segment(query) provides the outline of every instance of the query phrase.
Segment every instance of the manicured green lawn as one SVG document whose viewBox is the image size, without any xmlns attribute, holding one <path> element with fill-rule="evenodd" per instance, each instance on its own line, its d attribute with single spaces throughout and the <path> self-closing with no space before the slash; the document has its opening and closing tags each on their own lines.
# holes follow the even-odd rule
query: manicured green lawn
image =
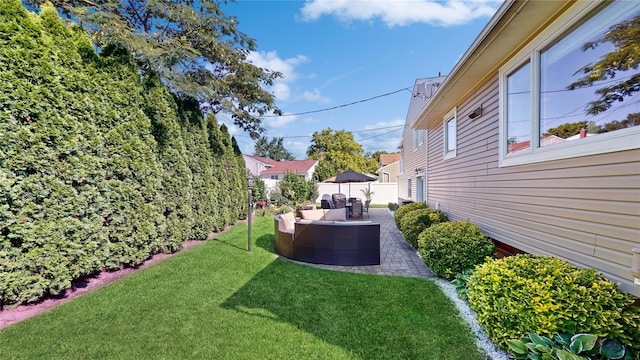
<svg viewBox="0 0 640 360">
<path fill-rule="evenodd" d="M 422 279 L 354 274 L 321 270 L 278 259 L 271 250 L 273 235 L 273 219 L 264 218 L 254 221 L 254 245 L 251 254 L 246 251 L 247 225 L 241 224 L 217 238 L 35 317 L 0 331 L 0 358 L 7 359 L 402 359 L 483 359 L 469 330 L 455 308 L 432 282 Z"/>
</svg>

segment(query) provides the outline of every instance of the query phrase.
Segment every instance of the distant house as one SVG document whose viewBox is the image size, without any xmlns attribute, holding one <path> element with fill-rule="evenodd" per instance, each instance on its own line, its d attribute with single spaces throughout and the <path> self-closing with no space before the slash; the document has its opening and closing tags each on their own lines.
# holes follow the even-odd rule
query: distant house
<svg viewBox="0 0 640 360">
<path fill-rule="evenodd" d="M 615 49 L 613 44 L 606 42 L 592 48 L 583 45 L 599 39 L 615 24 L 640 16 L 640 1 L 599 2 L 589 1 L 505 1 L 419 114 L 406 116 L 411 123 L 404 131 L 402 145 L 404 164 L 400 178 L 401 197 L 422 201 L 415 191 L 419 182 L 425 183 L 425 201 L 432 207 L 445 210 L 451 220 L 468 220 L 480 226 L 486 234 L 496 241 L 504 254 L 523 252 L 558 256 L 578 265 L 596 268 L 634 296 L 640 296 L 640 280 L 635 284 L 631 271 L 632 249 L 640 247 L 640 126 L 622 127 L 606 132 L 583 129 L 583 134 L 564 139 L 543 135 L 552 128 L 585 120 L 598 129 L 607 129 L 639 113 L 640 94 L 628 96 L 596 116 L 586 114 L 585 107 L 599 96 L 595 91 L 639 73 L 638 68 L 625 71 L 587 88 L 570 89 L 568 85 L 585 75 L 578 71 L 584 66 L 595 63 L 605 54 Z M 426 132 L 425 144 L 417 147 L 414 140 L 419 131 Z M 421 158 L 409 156 L 417 151 Z"/>
<path fill-rule="evenodd" d="M 318 163 L 318 160 L 295 160 L 291 161 L 286 161 L 276 162 L 273 166 L 269 167 L 261 172 L 259 176 L 263 179 L 282 180 L 286 172 L 292 172 L 302 177 L 306 180 L 310 180 L 313 178 L 313 174 Z"/>
<path fill-rule="evenodd" d="M 277 188 L 277 183 L 284 178 L 285 173 L 292 172 L 302 177 L 306 180 L 312 180 L 315 169 L 319 161 L 317 160 L 305 160 L 279 161 L 257 156 L 244 154 L 243 157 L 244 157 L 246 166 L 249 172 L 255 176 L 259 176 L 265 183 L 268 189 L 273 189 Z"/>
<path fill-rule="evenodd" d="M 399 147 L 401 154 L 399 166 L 399 173 L 397 177 L 398 187 L 398 203 L 405 201 L 425 201 L 425 187 L 426 152 L 425 135 L 425 131 L 421 129 L 414 129 L 410 126 L 417 118 L 445 78 L 441 76 L 436 77 L 417 79 L 414 84 L 413 92 L 405 122 L 403 131 L 402 140 Z"/>
<path fill-rule="evenodd" d="M 380 154 L 380 158 L 379 162 L 380 166 L 376 172 L 378 175 L 378 181 L 382 183 L 396 183 L 400 170 L 401 153 L 395 153 L 391 154 Z"/>
<path fill-rule="evenodd" d="M 267 158 L 253 155 L 249 155 L 243 154 L 243 158 L 244 158 L 247 170 L 254 176 L 260 176 L 260 173 L 265 170 L 274 166 L 278 162 L 274 160 Z"/>
</svg>

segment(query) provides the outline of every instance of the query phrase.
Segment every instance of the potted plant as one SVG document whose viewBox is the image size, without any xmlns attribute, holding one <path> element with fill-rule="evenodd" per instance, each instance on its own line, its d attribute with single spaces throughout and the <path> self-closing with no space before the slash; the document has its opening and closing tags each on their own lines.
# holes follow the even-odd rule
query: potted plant
<svg viewBox="0 0 640 360">
<path fill-rule="evenodd" d="M 365 207 L 368 208 L 371 201 L 371 195 L 375 194 L 374 193 L 370 188 L 365 188 L 367 189 L 361 189 L 361 191 L 363 194 L 365 198 Z"/>
</svg>

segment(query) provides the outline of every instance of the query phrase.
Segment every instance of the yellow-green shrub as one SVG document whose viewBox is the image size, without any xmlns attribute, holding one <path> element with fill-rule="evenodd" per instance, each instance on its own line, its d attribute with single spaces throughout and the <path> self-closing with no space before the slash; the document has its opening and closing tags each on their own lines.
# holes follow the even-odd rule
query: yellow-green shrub
<svg viewBox="0 0 640 360">
<path fill-rule="evenodd" d="M 426 208 L 426 204 L 423 202 L 416 202 L 414 203 L 410 203 L 402 206 L 397 209 L 394 214 L 394 220 L 397 227 L 400 228 L 400 221 L 401 219 L 405 214 L 414 210 Z"/>
<path fill-rule="evenodd" d="M 448 220 L 446 213 L 439 210 L 429 208 L 425 208 L 408 212 L 400 219 L 400 229 L 407 242 L 415 248 L 418 248 L 418 235 L 426 229 L 434 224 L 444 222 Z"/>
<path fill-rule="evenodd" d="M 532 332 L 549 337 L 557 333 L 588 333 L 619 340 L 626 345 L 637 344 L 640 334 L 640 308 L 631 306 L 632 300 L 630 295 L 619 290 L 616 285 L 591 268 L 580 268 L 560 259 L 552 257 L 521 254 L 485 263 L 477 267 L 475 272 L 470 278 L 468 284 L 468 297 L 471 308 L 476 312 L 478 321 L 492 340 L 501 347 L 506 348 L 508 339 L 521 338 Z"/>
<path fill-rule="evenodd" d="M 418 250 L 424 262 L 438 276 L 452 281 L 456 275 L 485 261 L 487 257 L 495 256 L 495 245 L 484 235 L 479 227 L 469 222 L 463 222 L 445 222 L 433 225 L 422 232 L 418 238 Z"/>
</svg>

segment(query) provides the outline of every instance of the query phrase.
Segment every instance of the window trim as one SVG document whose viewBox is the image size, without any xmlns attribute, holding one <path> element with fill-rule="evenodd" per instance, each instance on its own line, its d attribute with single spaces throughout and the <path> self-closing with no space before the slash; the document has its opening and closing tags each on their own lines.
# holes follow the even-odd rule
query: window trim
<svg viewBox="0 0 640 360">
<path fill-rule="evenodd" d="M 539 147 L 539 131 L 540 123 L 539 119 L 540 89 L 540 54 L 548 47 L 568 34 L 587 18 L 604 8 L 602 2 L 580 2 L 560 16 L 551 26 L 544 30 L 504 65 L 499 71 L 499 167 L 504 167 L 535 163 L 629 150 L 639 148 L 638 139 L 640 135 L 640 126 L 618 130 L 583 139 L 579 141 L 562 143 L 547 147 Z M 507 127 L 507 99 L 506 88 L 507 76 L 524 64 L 531 61 L 531 82 L 532 86 L 531 111 L 531 149 L 513 154 L 507 154 L 508 142 L 506 131 Z"/>
<path fill-rule="evenodd" d="M 424 129 L 413 129 L 413 150 L 414 152 L 418 150 L 424 143 L 424 133 L 425 135 Z"/>
<path fill-rule="evenodd" d="M 457 107 L 455 107 L 445 115 L 443 119 L 443 146 L 444 160 L 455 158 L 457 155 L 458 144 L 457 139 L 457 131 L 458 127 L 457 114 Z M 448 127 L 448 122 L 451 120 L 455 120 L 455 133 L 454 135 L 456 139 L 456 145 L 454 150 L 448 151 L 448 134 L 449 136 Z"/>
</svg>

